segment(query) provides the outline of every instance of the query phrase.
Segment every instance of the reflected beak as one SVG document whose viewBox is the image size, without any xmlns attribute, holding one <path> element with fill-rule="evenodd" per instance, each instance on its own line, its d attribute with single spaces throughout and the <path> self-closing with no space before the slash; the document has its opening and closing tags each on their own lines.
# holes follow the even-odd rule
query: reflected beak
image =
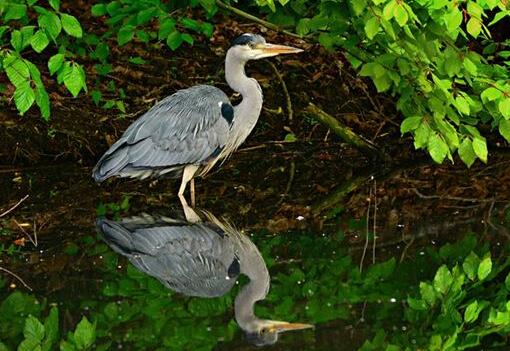
<svg viewBox="0 0 510 351">
<path fill-rule="evenodd" d="M 314 326 L 310 324 L 295 323 L 291 323 L 279 321 L 270 321 L 268 328 L 270 332 L 276 332 L 278 333 L 293 330 L 298 330 L 305 329 L 314 328 Z"/>
<path fill-rule="evenodd" d="M 302 49 L 296 48 L 289 46 L 272 44 L 266 43 L 267 44 L 263 44 L 257 49 L 261 50 L 264 55 L 271 56 L 275 56 L 281 54 L 286 54 L 299 53 L 303 51 Z"/>
</svg>

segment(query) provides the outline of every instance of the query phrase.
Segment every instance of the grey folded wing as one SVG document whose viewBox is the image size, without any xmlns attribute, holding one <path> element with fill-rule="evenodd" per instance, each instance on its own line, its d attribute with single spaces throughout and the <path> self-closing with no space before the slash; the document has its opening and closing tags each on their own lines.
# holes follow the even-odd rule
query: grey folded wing
<svg viewBox="0 0 510 351">
<path fill-rule="evenodd" d="M 100 182 L 112 176 L 145 178 L 149 176 L 158 175 L 177 170 L 188 164 L 202 164 L 212 157 L 217 156 L 226 143 L 233 117 L 233 109 L 225 93 L 212 86 L 200 85 L 187 89 L 181 90 L 172 95 L 165 98 L 129 126 L 122 136 L 102 157 L 93 170 L 93 176 L 96 181 Z"/>
<path fill-rule="evenodd" d="M 206 224 L 180 225 L 161 225 L 141 227 L 137 229 L 127 227 L 118 222 L 102 219 L 96 223 L 108 245 L 117 252 L 128 257 L 132 264 L 139 270 L 156 278 L 168 287 L 176 291 L 190 296 L 213 297 L 224 295 L 232 288 L 240 273 L 239 260 L 236 255 L 234 246 L 227 236 L 223 235 Z"/>
</svg>

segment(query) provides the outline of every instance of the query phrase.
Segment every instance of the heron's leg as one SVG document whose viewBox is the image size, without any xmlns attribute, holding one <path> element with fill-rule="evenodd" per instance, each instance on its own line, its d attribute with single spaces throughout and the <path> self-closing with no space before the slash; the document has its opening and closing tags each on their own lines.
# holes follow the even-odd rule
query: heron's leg
<svg viewBox="0 0 510 351">
<path fill-rule="evenodd" d="M 191 205 L 194 209 L 195 205 L 195 184 L 194 179 L 193 177 L 190 181 L 190 189 Z"/>
<path fill-rule="evenodd" d="M 187 184 L 193 177 L 199 166 L 195 165 L 186 165 L 184 168 L 183 172 L 181 185 L 178 193 L 179 197 L 183 196 Z"/>
<path fill-rule="evenodd" d="M 183 210 L 186 220 L 190 223 L 197 223 L 201 222 L 201 218 L 198 215 L 187 203 L 184 197 L 183 196 L 179 196 Z"/>
</svg>

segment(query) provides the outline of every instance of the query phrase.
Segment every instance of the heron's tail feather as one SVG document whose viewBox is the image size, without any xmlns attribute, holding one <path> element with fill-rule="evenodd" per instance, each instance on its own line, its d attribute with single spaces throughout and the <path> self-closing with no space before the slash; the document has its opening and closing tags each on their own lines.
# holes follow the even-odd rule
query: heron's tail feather
<svg viewBox="0 0 510 351">
<path fill-rule="evenodd" d="M 129 256 L 135 251 L 135 248 L 132 241 L 132 233 L 119 223 L 115 221 L 109 220 L 105 218 L 100 218 L 96 220 L 96 226 L 102 235 L 104 240 L 117 252 L 121 254 Z"/>
<path fill-rule="evenodd" d="M 95 166 L 92 172 L 92 175 L 95 181 L 98 183 L 102 182 L 108 178 L 117 175 L 127 166 L 129 162 L 128 151 L 126 148 L 120 147 L 115 149 L 111 152 L 107 152 L 98 162 Z"/>
</svg>

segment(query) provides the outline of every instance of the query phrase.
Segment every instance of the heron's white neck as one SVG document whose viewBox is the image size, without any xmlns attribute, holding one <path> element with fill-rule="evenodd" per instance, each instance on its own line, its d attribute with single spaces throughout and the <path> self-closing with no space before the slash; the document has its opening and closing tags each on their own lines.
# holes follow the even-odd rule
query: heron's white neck
<svg viewBox="0 0 510 351">
<path fill-rule="evenodd" d="M 242 273 L 249 277 L 250 281 L 244 286 L 236 297 L 234 306 L 236 323 L 245 331 L 251 331 L 256 325 L 257 318 L 254 313 L 254 306 L 256 302 L 264 299 L 269 291 L 270 281 L 269 273 L 263 259 L 254 244 L 250 242 L 249 244 L 254 249 L 239 252 L 240 266 Z"/>
<path fill-rule="evenodd" d="M 225 77 L 227 82 L 231 88 L 242 95 L 242 102 L 234 107 L 234 120 L 232 130 L 234 143 L 233 148 L 236 149 L 248 136 L 253 129 L 258 119 L 262 108 L 263 98 L 262 91 L 259 84 L 255 79 L 247 77 L 244 68 L 246 62 L 240 60 L 238 56 L 233 52 L 229 50 L 226 55 L 225 68 Z"/>
</svg>

